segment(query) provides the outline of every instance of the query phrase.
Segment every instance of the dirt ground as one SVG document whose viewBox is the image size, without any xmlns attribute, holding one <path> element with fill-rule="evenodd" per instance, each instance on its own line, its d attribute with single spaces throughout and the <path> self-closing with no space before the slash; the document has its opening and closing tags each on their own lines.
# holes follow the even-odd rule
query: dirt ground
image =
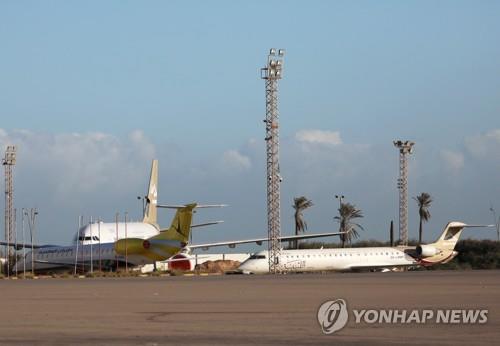
<svg viewBox="0 0 500 346">
<path fill-rule="evenodd" d="M 465 345 L 498 344 L 500 337 L 500 271 L 465 271 L 459 272 L 426 271 L 420 272 L 386 273 L 307 274 L 278 276 L 224 276 L 73 279 L 0 280 L 0 345 L 12 344 L 17 345 L 85 345 L 158 345 L 171 344 L 194 345 L 256 345 L 263 344 L 286 345 L 345 344 L 365 345 L 370 344 L 461 344 Z M 349 309 L 442 309 L 453 308 L 489 309 L 488 322 L 480 325 L 440 324 L 356 324 L 350 310 L 348 325 L 332 335 L 324 335 L 317 320 L 317 311 L 322 302 L 337 298 L 346 299 Z"/>
</svg>

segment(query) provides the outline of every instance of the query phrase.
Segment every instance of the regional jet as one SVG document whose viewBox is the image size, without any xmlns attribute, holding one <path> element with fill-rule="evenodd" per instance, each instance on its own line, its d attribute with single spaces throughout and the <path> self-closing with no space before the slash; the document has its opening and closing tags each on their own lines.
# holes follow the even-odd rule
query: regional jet
<svg viewBox="0 0 500 346">
<path fill-rule="evenodd" d="M 491 227 L 489 226 L 467 225 L 461 222 L 450 222 L 446 226 L 438 240 L 431 244 L 414 247 L 405 247 L 401 246 L 393 247 L 342 248 L 328 249 L 282 250 L 279 258 L 279 262 L 283 270 L 294 272 L 327 271 L 385 270 L 393 270 L 404 267 L 419 266 L 430 266 L 442 263 L 447 263 L 457 256 L 458 252 L 454 250 L 456 244 L 464 228 L 473 227 Z M 239 271 L 245 274 L 260 274 L 269 272 L 269 264 L 268 251 L 262 251 L 252 255 L 238 267 Z"/>
</svg>

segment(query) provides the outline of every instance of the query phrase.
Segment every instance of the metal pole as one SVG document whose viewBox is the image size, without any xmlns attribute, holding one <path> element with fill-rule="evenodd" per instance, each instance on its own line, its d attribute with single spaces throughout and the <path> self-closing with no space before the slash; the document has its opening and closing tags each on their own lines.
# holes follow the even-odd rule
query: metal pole
<svg viewBox="0 0 500 346">
<path fill-rule="evenodd" d="M 26 257 L 25 230 L 25 212 L 26 212 L 24 208 L 22 208 L 22 232 L 23 250 L 23 279 L 25 279 L 26 269 Z"/>
<path fill-rule="evenodd" d="M 500 216 L 499 216 L 496 224 L 497 232 L 497 241 L 500 242 Z"/>
<path fill-rule="evenodd" d="M 84 230 L 81 242 L 82 260 L 82 272 L 85 272 L 85 249 L 85 236 L 86 230 Z M 82 214 L 81 217 L 80 222 L 82 228 L 84 224 L 84 217 Z"/>
<path fill-rule="evenodd" d="M 90 220 L 90 225 L 89 223 L 90 231 L 90 272 L 93 273 L 93 236 L 92 227 L 93 219 L 91 215 Z"/>
<path fill-rule="evenodd" d="M 342 205 L 342 199 L 346 198 L 345 197 L 344 195 L 335 195 L 335 198 L 339 200 L 339 216 L 341 211 Z M 345 239 L 346 235 L 341 233 L 340 238 L 343 244 L 345 243 L 346 237 Z M 341 225 L 340 223 L 339 226 L 339 231 L 344 231 L 340 229 Z"/>
<path fill-rule="evenodd" d="M 125 271 L 128 272 L 128 254 L 127 237 L 128 237 L 127 232 L 127 222 L 128 212 L 126 212 L 124 213 L 125 221 Z"/>
<path fill-rule="evenodd" d="M 18 249 L 17 230 L 17 210 L 18 209 L 14 208 L 14 228 L 15 246 L 14 257 L 15 259 L 13 265 L 14 263 L 14 267 L 16 278 L 18 275 L 17 263 L 18 253 Z"/>
<path fill-rule="evenodd" d="M 75 252 L 75 259 L 74 272 L 75 277 L 77 273 L 78 255 L 81 230 L 81 216 L 80 214 L 78 221 L 78 228 L 76 241 Z"/>
<path fill-rule="evenodd" d="M 119 239 L 118 227 L 118 223 L 119 213 L 116 213 L 115 216 L 116 235 L 116 237 L 115 241 L 118 241 Z M 119 265 L 118 256 L 115 250 L 116 271 L 120 270 L 119 269 Z"/>
<path fill-rule="evenodd" d="M 499 243 L 500 241 L 500 216 L 499 216 L 496 224 L 497 232 L 497 239 Z"/>
<path fill-rule="evenodd" d="M 394 245 L 394 233 L 393 220 L 391 220 L 390 227 L 390 246 L 393 247 Z"/>
<path fill-rule="evenodd" d="M 497 235 L 497 241 L 500 242 L 500 215 L 497 220 L 496 213 L 496 212 L 492 205 L 490 208 L 490 210 L 493 214 L 494 219 L 494 223 L 496 227 Z"/>
<path fill-rule="evenodd" d="M 142 218 L 144 218 L 145 214 L 145 199 L 146 199 L 145 197 L 137 196 L 137 199 L 143 201 L 141 202 L 142 204 Z"/>
<path fill-rule="evenodd" d="M 36 216 L 38 215 L 38 211 L 37 208 L 34 208 L 33 211 L 33 242 L 37 241 L 36 240 Z M 35 258 L 33 261 L 34 264 L 35 260 Z M 33 245 L 32 245 L 33 247 L 35 246 Z M 34 271 L 34 266 L 33 269 Z"/>
<path fill-rule="evenodd" d="M 98 222 L 98 238 L 99 244 L 98 242 L 98 247 L 99 255 L 98 253 L 99 261 L 99 272 L 102 272 L 101 252 L 101 238 L 100 225 L 101 221 L 99 217 Z"/>
<path fill-rule="evenodd" d="M 33 277 L 34 275 L 34 264 L 35 258 L 34 260 L 35 255 L 34 250 L 34 211 L 32 207 L 30 210 L 30 211 L 28 223 L 30 229 L 31 247 L 31 270 Z"/>
<path fill-rule="evenodd" d="M 339 199 L 339 209 L 341 208 L 342 204 L 342 199 L 346 198 L 345 197 L 344 195 L 335 195 L 335 198 L 338 199 Z"/>
</svg>

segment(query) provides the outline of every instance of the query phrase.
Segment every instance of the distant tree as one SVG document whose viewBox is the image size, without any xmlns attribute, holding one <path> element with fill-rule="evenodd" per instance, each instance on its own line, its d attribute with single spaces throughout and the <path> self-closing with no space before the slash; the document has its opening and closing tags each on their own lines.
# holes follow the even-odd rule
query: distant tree
<svg viewBox="0 0 500 346">
<path fill-rule="evenodd" d="M 338 211 L 340 215 L 333 218 L 338 221 L 340 225 L 339 230 L 341 232 L 345 232 L 340 237 L 342 244 L 342 248 L 344 248 L 346 243 L 350 243 L 351 245 L 353 239 L 359 238 L 358 229 L 363 230 L 363 227 L 359 224 L 352 221 L 355 219 L 363 217 L 361 210 L 356 208 L 355 205 L 348 203 L 341 203 Z"/>
<path fill-rule="evenodd" d="M 419 244 L 423 243 L 422 242 L 423 224 L 423 222 L 427 222 L 431 217 L 431 215 L 429 211 L 429 208 L 433 200 L 432 199 L 431 195 L 425 192 L 420 193 L 422 194 L 412 198 L 417 202 L 419 209 Z"/>
<path fill-rule="evenodd" d="M 295 235 L 299 235 L 300 233 L 304 233 L 307 228 L 307 224 L 304 219 L 303 215 L 303 211 L 312 206 L 313 206 L 312 201 L 308 199 L 304 196 L 294 198 L 294 203 L 292 206 L 295 210 L 294 216 L 295 222 Z M 294 248 L 297 248 L 297 241 L 294 241 Z"/>
</svg>

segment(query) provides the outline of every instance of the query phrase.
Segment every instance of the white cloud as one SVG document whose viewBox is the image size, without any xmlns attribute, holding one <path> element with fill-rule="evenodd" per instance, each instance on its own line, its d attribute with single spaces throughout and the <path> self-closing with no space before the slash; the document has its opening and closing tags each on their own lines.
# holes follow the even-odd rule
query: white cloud
<svg viewBox="0 0 500 346">
<path fill-rule="evenodd" d="M 440 154 L 441 154 L 441 157 L 448 168 L 452 170 L 458 170 L 463 168 L 464 166 L 464 156 L 463 154 L 459 152 L 455 152 L 448 150 L 442 150 Z"/>
<path fill-rule="evenodd" d="M 491 159 L 493 158 L 500 159 L 500 129 L 495 129 L 483 134 L 469 137 L 465 139 L 465 146 L 469 153 L 473 156 L 479 158 L 487 158 Z"/>
<path fill-rule="evenodd" d="M 20 173 L 36 177 L 36 183 L 47 187 L 58 196 L 66 196 L 73 193 L 98 191 L 104 188 L 118 188 L 142 178 L 143 172 L 137 172 L 138 165 L 148 165 L 155 153 L 154 145 L 147 139 L 141 131 L 135 131 L 131 133 L 128 140 L 124 140 L 113 135 L 100 132 L 51 134 L 19 130 L 9 132 L 0 129 L 0 149 L 12 143 L 17 146 L 17 168 Z"/>
<path fill-rule="evenodd" d="M 237 169 L 245 170 L 250 169 L 252 165 L 251 162 L 250 158 L 240 153 L 239 151 L 235 150 L 229 150 L 225 152 L 224 151 L 223 158 L 224 165 L 230 168 Z"/>
<path fill-rule="evenodd" d="M 342 140 L 338 131 L 313 130 L 302 130 L 297 132 L 295 136 L 296 140 L 303 143 L 317 144 L 332 145 L 338 145 L 342 144 Z"/>
</svg>

